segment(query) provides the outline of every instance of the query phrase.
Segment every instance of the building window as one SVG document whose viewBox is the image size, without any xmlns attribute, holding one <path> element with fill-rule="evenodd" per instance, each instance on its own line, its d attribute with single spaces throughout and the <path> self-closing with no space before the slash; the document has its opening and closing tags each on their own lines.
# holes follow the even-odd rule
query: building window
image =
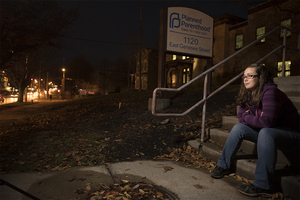
<svg viewBox="0 0 300 200">
<path fill-rule="evenodd" d="M 286 27 L 291 28 L 291 19 L 289 19 L 281 21 L 281 26 L 285 26 Z M 284 29 L 281 29 L 280 36 L 282 39 L 284 35 Z M 286 34 L 286 36 L 290 36 L 291 35 L 291 31 L 287 31 Z"/>
<path fill-rule="evenodd" d="M 239 49 L 243 47 L 243 34 L 239 34 L 241 35 L 236 35 L 236 49 Z"/>
<path fill-rule="evenodd" d="M 141 78 L 142 80 L 142 88 L 140 89 L 144 90 L 147 90 L 147 77 L 143 77 Z"/>
<path fill-rule="evenodd" d="M 175 88 L 176 87 L 177 79 L 175 70 L 174 69 L 171 73 L 171 83 L 173 88 Z"/>
<path fill-rule="evenodd" d="M 261 27 L 260 27 L 256 29 L 256 39 L 257 39 L 263 36 L 264 34 L 265 36 L 265 26 Z M 263 38 L 262 40 L 261 38 L 261 43 L 265 42 L 265 38 Z"/>
<path fill-rule="evenodd" d="M 176 60 L 176 55 L 173 55 L 172 59 L 175 60 Z"/>
<path fill-rule="evenodd" d="M 188 68 L 184 68 L 182 72 L 182 83 L 184 84 L 190 81 L 190 69 Z"/>
<path fill-rule="evenodd" d="M 147 72 L 148 64 L 147 60 L 144 60 L 143 69 L 142 67 L 142 72 Z"/>
<path fill-rule="evenodd" d="M 290 76 L 291 62 L 292 61 L 285 61 L 285 77 Z M 282 77 L 282 62 L 278 62 L 278 70 L 277 75 L 278 77 Z"/>
</svg>

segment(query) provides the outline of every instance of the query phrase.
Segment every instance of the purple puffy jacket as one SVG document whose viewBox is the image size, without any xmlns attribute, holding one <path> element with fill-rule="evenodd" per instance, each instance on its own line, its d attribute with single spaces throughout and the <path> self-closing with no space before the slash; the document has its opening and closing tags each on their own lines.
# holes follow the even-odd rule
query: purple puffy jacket
<svg viewBox="0 0 300 200">
<path fill-rule="evenodd" d="M 288 97 L 282 91 L 278 89 L 276 84 L 272 83 L 267 83 L 264 87 L 261 98 L 261 107 L 257 107 L 253 106 L 250 101 L 249 104 L 250 108 L 244 105 L 240 106 L 239 110 L 238 115 L 239 122 L 249 126 L 253 128 L 273 128 L 277 127 L 290 128 L 299 132 L 300 130 L 299 120 L 299 116 L 298 112 L 296 108 Z M 255 111 L 255 113 L 245 112 L 250 109 Z"/>
</svg>

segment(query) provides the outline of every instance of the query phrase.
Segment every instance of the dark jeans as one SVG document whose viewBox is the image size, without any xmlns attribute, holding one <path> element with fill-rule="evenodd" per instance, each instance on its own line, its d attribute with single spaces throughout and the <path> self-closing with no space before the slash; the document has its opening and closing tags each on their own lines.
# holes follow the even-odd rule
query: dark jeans
<svg viewBox="0 0 300 200">
<path fill-rule="evenodd" d="M 239 123 L 234 126 L 231 131 L 224 146 L 221 157 L 219 159 L 217 165 L 223 168 L 229 168 L 239 149 L 243 140 L 248 140 L 257 143 L 257 148 L 258 160 L 256 169 L 255 174 L 255 180 L 253 183 L 254 186 L 264 189 L 272 189 L 273 178 L 277 157 L 277 149 L 285 151 L 299 151 L 300 141 L 300 133 L 292 130 L 283 129 L 279 128 L 265 128 L 258 130 L 249 127 L 243 124 Z"/>
</svg>

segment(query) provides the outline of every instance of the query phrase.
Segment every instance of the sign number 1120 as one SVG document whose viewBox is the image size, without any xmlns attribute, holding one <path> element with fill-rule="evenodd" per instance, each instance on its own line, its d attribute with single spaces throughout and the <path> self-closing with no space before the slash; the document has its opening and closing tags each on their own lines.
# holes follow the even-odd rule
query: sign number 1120
<svg viewBox="0 0 300 200">
<path fill-rule="evenodd" d="M 196 39 L 188 37 L 184 37 L 184 42 L 190 44 L 194 45 L 198 45 L 198 39 Z"/>
</svg>

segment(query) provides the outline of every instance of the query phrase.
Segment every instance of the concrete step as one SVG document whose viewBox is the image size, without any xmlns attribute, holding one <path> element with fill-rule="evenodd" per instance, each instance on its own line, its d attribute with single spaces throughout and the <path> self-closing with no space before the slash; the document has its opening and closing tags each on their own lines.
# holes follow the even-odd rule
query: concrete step
<svg viewBox="0 0 300 200">
<path fill-rule="evenodd" d="M 299 98 L 300 94 L 300 86 L 281 86 L 277 88 L 279 89 L 283 92 L 289 97 L 293 97 L 292 96 L 296 97 L 298 96 Z"/>
<path fill-rule="evenodd" d="M 273 79 L 274 83 L 276 83 L 280 89 L 281 86 L 300 86 L 300 76 L 290 76 L 288 77 L 276 77 Z"/>
<path fill-rule="evenodd" d="M 221 145 L 225 145 L 227 138 L 229 134 L 229 131 L 221 128 L 216 128 L 214 129 L 210 129 L 208 134 L 209 138 L 210 139 L 215 142 L 219 143 Z M 250 154 L 252 154 L 256 155 L 256 144 L 252 142 L 244 140 L 240 148 L 243 152 Z"/>
<path fill-rule="evenodd" d="M 295 199 L 300 199 L 300 181 L 299 177 L 287 175 L 286 173 L 279 173 L 286 170 L 282 170 L 283 166 L 281 165 L 276 165 L 276 173 L 275 177 L 274 186 L 277 190 L 282 192 L 285 196 L 289 196 Z M 241 152 L 239 152 L 236 157 L 236 159 L 231 170 L 237 174 L 246 178 L 250 180 L 254 180 L 256 178 L 254 177 L 256 166 L 256 159 L 254 159 L 253 155 L 246 154 Z M 202 155 L 210 157 L 213 161 L 217 162 L 219 157 L 221 156 L 222 146 L 217 145 L 209 142 L 205 142 L 200 152 Z M 191 140 L 193 141 L 189 141 L 189 145 L 191 145 L 194 149 L 199 150 L 199 142 L 195 140 Z"/>
<path fill-rule="evenodd" d="M 238 118 L 237 116 L 222 116 L 222 125 L 224 129 L 231 130 L 234 125 L 238 123 L 239 123 Z"/>
<path fill-rule="evenodd" d="M 300 108 L 300 97 L 289 97 L 291 101 L 292 101 L 294 105 L 297 109 L 299 112 Z"/>
</svg>

